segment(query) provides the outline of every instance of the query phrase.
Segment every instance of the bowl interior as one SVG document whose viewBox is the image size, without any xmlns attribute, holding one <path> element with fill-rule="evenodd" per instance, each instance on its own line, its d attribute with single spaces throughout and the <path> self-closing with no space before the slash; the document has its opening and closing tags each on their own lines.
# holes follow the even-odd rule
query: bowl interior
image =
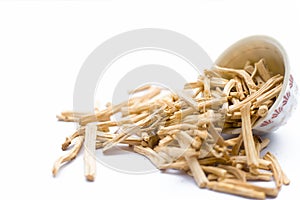
<svg viewBox="0 0 300 200">
<path fill-rule="evenodd" d="M 263 36 L 254 36 L 239 41 L 227 49 L 219 58 L 216 62 L 217 65 L 223 67 L 239 69 L 237 68 L 243 68 L 245 64 L 248 60 L 251 62 L 256 62 L 263 58 L 266 60 L 267 67 L 272 74 L 273 75 L 279 74 L 284 75 L 285 73 L 285 67 L 284 54 L 282 51 L 282 47 L 275 41 L 271 38 Z"/>
</svg>

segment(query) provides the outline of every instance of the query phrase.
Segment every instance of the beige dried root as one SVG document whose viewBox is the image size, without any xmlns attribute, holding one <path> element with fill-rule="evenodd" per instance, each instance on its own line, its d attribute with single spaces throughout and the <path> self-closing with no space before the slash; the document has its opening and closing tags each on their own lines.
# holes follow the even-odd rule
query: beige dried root
<svg viewBox="0 0 300 200">
<path fill-rule="evenodd" d="M 248 166 L 257 168 L 258 166 L 258 156 L 255 147 L 255 145 L 252 132 L 251 122 L 250 109 L 251 104 L 249 101 L 248 103 L 244 105 L 245 106 L 241 108 L 242 120 L 242 133 L 243 143 L 245 147 L 245 150 L 247 158 L 247 162 Z"/>
<path fill-rule="evenodd" d="M 73 148 L 65 155 L 60 157 L 54 164 L 52 171 L 52 172 L 55 177 L 58 171 L 62 165 L 63 163 L 68 162 L 72 160 L 76 157 L 82 146 L 84 140 L 84 136 L 79 136 L 78 135 L 77 140 Z"/>
<path fill-rule="evenodd" d="M 188 83 L 184 86 L 184 90 L 172 93 L 151 85 L 145 85 L 130 92 L 131 96 L 128 101 L 115 105 L 107 104 L 106 108 L 102 110 L 95 109 L 95 113 L 83 113 L 67 111 L 57 116 L 58 120 L 78 122 L 80 126 L 78 130 L 66 139 L 62 146 L 62 150 L 67 150 L 72 142 L 76 140 L 74 145 L 65 156 L 60 157 L 55 163 L 53 169 L 53 175 L 56 175 L 61 165 L 70 161 L 76 157 L 83 143 L 85 144 L 84 160 L 85 164 L 85 176 L 87 180 L 94 181 L 96 172 L 95 161 L 95 149 L 101 149 L 105 152 L 113 147 L 126 144 L 131 147 L 132 151 L 147 157 L 158 169 L 165 170 L 172 169 L 181 170 L 192 176 L 199 187 L 241 196 L 248 198 L 263 199 L 270 197 L 276 197 L 282 184 L 286 185 L 290 183 L 274 155 L 268 152 L 262 158 L 261 153 L 268 145 L 270 141 L 267 137 L 263 139 L 252 134 L 252 128 L 258 120 L 267 115 L 280 92 L 282 87 L 283 76 L 270 73 L 266 60 L 262 59 L 255 63 L 249 61 L 240 69 L 225 68 L 217 66 L 210 70 L 205 70 L 203 75 L 199 77 L 197 81 Z M 255 185 L 248 181 L 271 181 L 275 182 L 276 188 L 268 188 Z M 114 115 L 122 116 L 117 120 L 112 120 Z M 228 137 L 223 137 L 225 133 Z"/>
<path fill-rule="evenodd" d="M 243 185 L 237 185 L 229 183 L 223 182 L 219 182 L 211 181 L 213 182 L 209 182 L 207 185 L 208 188 L 216 191 L 228 193 L 237 195 L 249 198 L 260 199 L 265 199 L 266 197 L 265 193 L 261 191 L 256 190 Z"/>
<path fill-rule="evenodd" d="M 97 130 L 97 126 L 92 124 L 86 126 L 85 135 L 84 148 L 85 146 L 84 153 L 84 160 L 85 176 L 88 181 L 94 181 L 96 173 L 96 142 Z"/>
</svg>

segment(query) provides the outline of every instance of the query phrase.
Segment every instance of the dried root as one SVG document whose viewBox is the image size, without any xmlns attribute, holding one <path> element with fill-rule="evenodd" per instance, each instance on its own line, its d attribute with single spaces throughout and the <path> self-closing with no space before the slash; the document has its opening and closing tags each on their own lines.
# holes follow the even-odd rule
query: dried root
<svg viewBox="0 0 300 200">
<path fill-rule="evenodd" d="M 96 109 L 94 113 L 62 112 L 57 118 L 61 121 L 71 121 L 80 123 L 80 128 L 73 134 L 66 139 L 62 146 L 62 150 L 67 150 L 72 141 L 77 139 L 76 143 L 66 155 L 59 158 L 55 163 L 52 171 L 55 176 L 61 165 L 70 161 L 76 157 L 83 143 L 85 144 L 84 160 L 85 164 L 85 178 L 92 182 L 95 178 L 96 169 L 95 154 L 96 149 L 107 151 L 111 148 L 120 144 L 126 144 L 133 147 L 133 151 L 146 157 L 159 169 L 163 170 L 174 169 L 181 170 L 192 176 L 199 187 L 256 199 L 264 199 L 268 196 L 276 197 L 283 183 L 287 186 L 290 182 L 281 168 L 275 156 L 268 152 L 262 158 L 261 151 L 269 145 L 270 139 L 262 139 L 252 133 L 252 128 L 258 119 L 267 115 L 269 110 L 281 91 L 283 76 L 270 74 L 265 60 L 261 59 L 256 63 L 247 62 L 242 69 L 221 68 L 217 66 L 210 70 L 205 70 L 204 75 L 199 77 L 196 82 L 187 83 L 182 92 L 161 94 L 162 88 L 146 85 L 130 92 L 132 96 L 128 101 L 117 105 L 108 104 L 106 108 L 100 111 Z M 275 182 L 276 188 L 267 188 L 254 185 L 248 181 L 271 181 Z M 122 115 L 118 121 L 114 121 L 111 117 L 116 114 Z M 223 137 L 222 133 L 228 133 L 231 137 Z M 110 131 L 113 126 L 118 131 Z"/>
<path fill-rule="evenodd" d="M 52 171 L 52 172 L 55 177 L 58 171 L 62 165 L 63 163 L 68 162 L 72 160 L 76 157 L 80 150 L 84 141 L 84 136 L 79 136 L 78 135 L 77 140 L 73 148 L 65 155 L 60 157 L 54 164 Z"/>
</svg>

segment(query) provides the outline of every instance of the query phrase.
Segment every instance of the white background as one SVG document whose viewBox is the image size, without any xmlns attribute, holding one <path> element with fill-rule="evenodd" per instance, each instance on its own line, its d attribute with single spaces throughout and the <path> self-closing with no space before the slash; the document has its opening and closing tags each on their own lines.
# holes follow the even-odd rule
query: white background
<svg viewBox="0 0 300 200">
<path fill-rule="evenodd" d="M 55 117 L 60 111 L 72 108 L 73 102 L 72 95 L 77 74 L 86 57 L 99 45 L 107 39 L 117 34 L 137 28 L 161 28 L 173 30 L 189 37 L 201 45 L 214 60 L 230 45 L 241 38 L 255 34 L 264 34 L 274 37 L 284 46 L 288 54 L 295 79 L 299 86 L 300 58 L 299 54 L 300 34 L 300 5 L 293 1 L 258 1 L 254 0 L 244 1 L 222 0 L 198 1 L 120 1 L 104 0 L 106 1 L 30 1 L 0 1 L 0 77 L 1 99 L 0 110 L 1 122 L 0 167 L 1 199 L 29 198 L 34 199 L 102 199 L 110 197 L 116 199 L 152 199 L 156 198 L 181 199 L 230 199 L 239 198 L 198 188 L 191 178 L 180 174 L 155 173 L 143 175 L 133 175 L 116 172 L 99 164 L 95 183 L 86 182 L 83 173 L 83 161 L 81 156 L 61 170 L 56 178 L 52 178 L 51 169 L 56 158 L 61 155 L 60 146 L 66 136 L 73 132 L 75 125 L 57 122 Z M 299 108 L 289 122 L 275 133 L 270 134 L 271 144 L 268 148 L 277 156 L 291 181 L 291 185 L 282 189 L 277 199 L 285 199 L 299 194 L 300 183 L 299 164 L 299 113 Z"/>
</svg>

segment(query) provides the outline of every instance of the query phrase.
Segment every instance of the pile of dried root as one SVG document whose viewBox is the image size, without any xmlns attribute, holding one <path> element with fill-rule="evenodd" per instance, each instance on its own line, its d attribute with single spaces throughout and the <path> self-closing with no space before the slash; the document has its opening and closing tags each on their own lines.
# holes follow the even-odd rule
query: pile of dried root
<svg viewBox="0 0 300 200">
<path fill-rule="evenodd" d="M 57 160 L 53 168 L 53 175 L 56 175 L 60 167 L 65 163 L 75 158 L 81 148 L 85 144 L 84 154 L 85 174 L 87 180 L 93 181 L 95 177 L 96 166 L 95 155 L 96 148 L 105 151 L 119 144 L 128 144 L 134 151 L 147 157 L 160 170 L 175 169 L 181 170 L 192 176 L 199 187 L 238 195 L 251 198 L 263 199 L 267 196 L 276 197 L 282 185 L 288 185 L 289 181 L 274 155 L 269 152 L 262 155 L 262 151 L 269 143 L 269 139 L 260 137 L 252 133 L 252 128 L 259 118 L 264 117 L 275 101 L 281 90 L 283 78 L 280 74 L 270 74 L 263 58 L 255 63 L 247 62 L 243 69 L 236 69 L 216 67 L 210 70 L 206 70 L 203 76 L 200 76 L 196 82 L 187 83 L 182 92 L 174 93 L 170 92 L 162 97 L 161 93 L 163 89 L 155 86 L 145 85 L 131 92 L 134 96 L 126 102 L 116 105 L 107 104 L 106 109 L 90 114 L 73 112 L 62 112 L 57 119 L 64 121 L 78 122 L 80 126 L 77 131 L 66 139 L 62 146 L 62 150 L 67 150 L 71 143 L 75 143 L 68 153 Z M 274 181 L 274 187 L 264 187 L 256 185 L 248 181 Z M 115 113 L 123 116 L 118 120 L 112 120 Z M 117 127 L 117 131 L 111 131 L 110 127 Z M 224 137 L 224 134 L 229 135 L 232 137 Z"/>
</svg>

